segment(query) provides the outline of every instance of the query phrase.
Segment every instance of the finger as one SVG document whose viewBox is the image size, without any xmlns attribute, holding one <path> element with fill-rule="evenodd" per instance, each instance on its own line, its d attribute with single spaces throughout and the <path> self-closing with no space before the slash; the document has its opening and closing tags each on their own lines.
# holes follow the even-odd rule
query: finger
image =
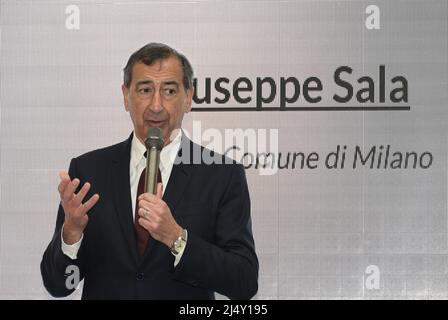
<svg viewBox="0 0 448 320">
<path fill-rule="evenodd" d="M 61 170 L 60 172 L 59 170 L 59 176 L 61 180 L 71 180 L 69 175 L 67 171 L 65 171 Z"/>
<path fill-rule="evenodd" d="M 98 194 L 94 194 L 92 197 L 81 206 L 83 212 L 86 213 L 96 204 L 99 199 L 99 195 Z"/>
<path fill-rule="evenodd" d="M 138 202 L 138 208 L 148 208 L 152 203 L 153 202 L 148 201 L 145 199 L 140 199 Z"/>
<path fill-rule="evenodd" d="M 146 202 L 145 202 L 141 204 L 143 205 L 139 205 L 138 210 L 143 209 L 142 213 L 143 212 L 145 212 L 149 215 L 158 214 L 159 209 L 160 210 L 157 205 L 152 203 Z"/>
<path fill-rule="evenodd" d="M 70 180 L 64 179 L 65 180 L 61 180 L 59 184 L 57 189 L 60 194 L 61 197 L 61 199 L 67 186 L 70 182 Z"/>
<path fill-rule="evenodd" d="M 152 230 L 153 230 L 150 222 L 149 221 L 142 218 L 140 218 L 139 217 L 138 222 L 145 230 L 147 230 L 150 234 Z"/>
<path fill-rule="evenodd" d="M 143 193 L 138 197 L 138 201 L 143 200 L 148 201 L 146 202 L 154 203 L 158 202 L 159 198 L 155 195 L 150 193 Z"/>
<path fill-rule="evenodd" d="M 87 193 L 90 189 L 91 186 L 90 183 L 86 182 L 81 189 L 73 198 L 73 202 L 75 206 L 79 206 Z"/>
<path fill-rule="evenodd" d="M 62 201 L 66 201 L 65 202 L 69 201 L 73 198 L 74 194 L 73 194 L 78 186 L 80 181 L 78 180 L 80 179 L 75 179 L 71 181 L 70 181 L 65 188 L 63 193 L 61 197 Z"/>
<path fill-rule="evenodd" d="M 65 171 L 59 171 L 59 176 L 61 181 L 60 182 L 58 186 L 58 190 L 61 196 L 62 196 L 63 193 L 66 187 L 70 181 L 71 181 L 69 176 L 67 172 Z"/>
<path fill-rule="evenodd" d="M 58 185 L 58 190 L 62 198 L 62 195 L 66 187 L 71 181 L 71 180 L 67 172 L 63 171 L 60 171 L 59 173 L 60 181 L 61 179 L 59 186 Z"/>
<path fill-rule="evenodd" d="M 145 210 L 148 215 L 156 215 L 154 216 L 160 215 L 162 211 L 159 204 L 148 202 L 144 200 L 141 200 L 139 203 L 139 209 L 141 208 Z"/>
<path fill-rule="evenodd" d="M 160 199 L 162 199 L 163 191 L 163 187 L 162 183 L 158 183 L 157 185 L 157 189 L 156 196 Z"/>
<path fill-rule="evenodd" d="M 140 208 L 139 207 L 138 212 L 139 217 L 149 220 L 150 220 L 151 216 L 150 211 L 144 208 Z"/>
<path fill-rule="evenodd" d="M 68 201 L 72 199 L 74 195 L 74 192 L 78 186 L 80 182 L 80 180 L 76 178 L 77 179 L 72 180 L 66 187 L 63 194 L 63 199 L 64 201 Z"/>
</svg>

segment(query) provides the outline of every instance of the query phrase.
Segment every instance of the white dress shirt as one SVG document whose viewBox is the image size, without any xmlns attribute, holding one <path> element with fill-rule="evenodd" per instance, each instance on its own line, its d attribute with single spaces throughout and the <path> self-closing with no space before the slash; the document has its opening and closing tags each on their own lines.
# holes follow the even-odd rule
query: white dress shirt
<svg viewBox="0 0 448 320">
<path fill-rule="evenodd" d="M 135 135 L 135 132 L 132 138 L 131 147 L 130 164 L 129 168 L 130 172 L 130 184 L 132 204 L 132 209 L 133 219 L 135 219 L 135 215 L 136 197 L 139 179 L 146 166 L 146 159 L 144 155 L 146 148 Z M 160 162 L 159 167 L 161 174 L 162 183 L 164 192 L 169 181 L 174 162 L 181 144 L 182 131 L 179 129 L 177 133 L 170 143 L 164 146 L 160 154 Z M 72 259 L 76 259 L 83 238 L 83 234 L 79 241 L 71 245 L 65 243 L 62 238 L 62 231 L 61 234 L 62 252 Z M 175 257 L 174 267 L 180 262 L 185 246 Z"/>
</svg>

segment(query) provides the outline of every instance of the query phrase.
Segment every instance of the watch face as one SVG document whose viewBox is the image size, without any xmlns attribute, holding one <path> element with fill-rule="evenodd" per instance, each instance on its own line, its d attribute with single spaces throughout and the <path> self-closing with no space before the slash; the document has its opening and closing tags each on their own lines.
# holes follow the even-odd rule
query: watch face
<svg viewBox="0 0 448 320">
<path fill-rule="evenodd" d="M 179 253 L 179 252 L 182 247 L 182 241 L 181 239 L 177 239 L 174 243 L 173 245 L 172 252 L 173 250 L 175 254 Z"/>
<path fill-rule="evenodd" d="M 186 236 L 187 238 L 186 230 L 184 229 L 182 234 L 181 237 L 180 237 L 175 240 L 171 249 L 172 252 L 177 255 L 184 246 L 185 246 L 186 242 Z"/>
</svg>

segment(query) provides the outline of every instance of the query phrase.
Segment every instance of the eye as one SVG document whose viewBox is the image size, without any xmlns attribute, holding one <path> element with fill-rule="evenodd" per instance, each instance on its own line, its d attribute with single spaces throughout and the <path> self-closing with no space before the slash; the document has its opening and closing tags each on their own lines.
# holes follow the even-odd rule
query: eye
<svg viewBox="0 0 448 320">
<path fill-rule="evenodd" d="M 175 88 L 166 88 L 163 90 L 165 95 L 167 96 L 171 96 L 175 95 L 177 91 L 176 90 Z"/>
<path fill-rule="evenodd" d="M 149 87 L 143 87 L 145 88 L 140 88 L 138 91 L 138 93 L 144 94 L 148 94 L 152 92 L 152 89 Z"/>
</svg>

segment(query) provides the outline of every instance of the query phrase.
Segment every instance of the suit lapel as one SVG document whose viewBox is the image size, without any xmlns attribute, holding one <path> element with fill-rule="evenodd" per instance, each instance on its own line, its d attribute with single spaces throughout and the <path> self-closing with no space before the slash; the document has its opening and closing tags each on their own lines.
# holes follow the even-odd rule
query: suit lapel
<svg viewBox="0 0 448 320">
<path fill-rule="evenodd" d="M 193 167 L 189 165 L 181 164 L 177 164 L 179 165 L 174 165 L 170 176 L 168 185 L 163 197 L 163 199 L 167 204 L 173 213 L 174 214 L 175 209 L 182 197 L 189 181 L 192 172 Z"/>
<path fill-rule="evenodd" d="M 109 173 L 112 178 L 112 181 L 114 193 L 114 201 L 118 217 L 123 233 L 132 256 L 135 262 L 137 262 L 138 258 L 136 247 L 136 243 L 133 220 L 131 195 L 130 190 L 130 182 L 129 169 L 132 134 L 131 134 L 130 138 L 124 142 L 122 148 L 119 149 L 112 162 L 112 172 Z"/>
<path fill-rule="evenodd" d="M 168 205 L 174 215 L 175 210 L 182 197 L 189 182 L 189 181 L 193 174 L 196 167 L 193 163 L 193 151 L 198 152 L 198 150 L 193 150 L 194 145 L 192 141 L 187 138 L 186 136 L 182 136 L 182 142 L 177 157 L 173 166 L 172 170 L 166 190 L 164 194 L 163 199 Z M 186 157 L 182 154 L 187 151 Z M 189 161 L 185 161 L 186 158 Z M 200 147 L 199 150 L 200 153 Z"/>
</svg>

